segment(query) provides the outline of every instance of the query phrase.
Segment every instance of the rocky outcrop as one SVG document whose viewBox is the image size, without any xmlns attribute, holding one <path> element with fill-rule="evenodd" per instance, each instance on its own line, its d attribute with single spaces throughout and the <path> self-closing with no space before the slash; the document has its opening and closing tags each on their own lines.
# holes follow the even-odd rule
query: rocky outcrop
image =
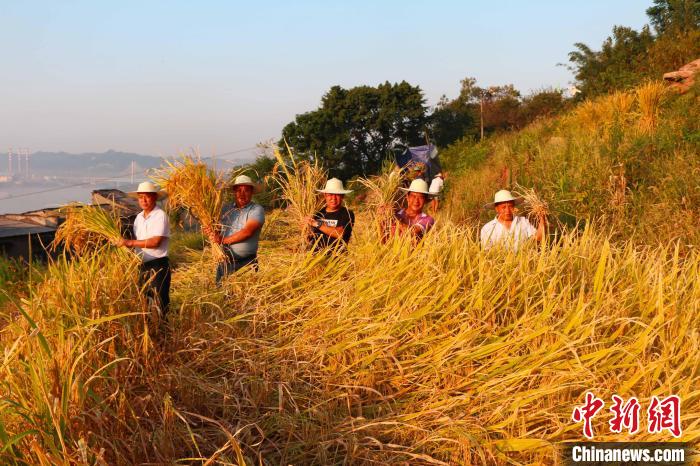
<svg viewBox="0 0 700 466">
<path fill-rule="evenodd" d="M 663 75 L 663 79 L 668 83 L 670 83 L 670 87 L 676 89 L 678 92 L 683 93 L 689 90 L 693 85 L 695 81 L 696 75 L 700 69 L 700 59 L 697 59 L 681 67 L 678 71 L 666 73 Z"/>
</svg>

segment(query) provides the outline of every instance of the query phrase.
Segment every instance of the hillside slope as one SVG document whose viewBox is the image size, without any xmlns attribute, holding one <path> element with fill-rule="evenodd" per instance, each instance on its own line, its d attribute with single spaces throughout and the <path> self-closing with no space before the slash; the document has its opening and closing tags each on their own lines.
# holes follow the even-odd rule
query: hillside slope
<svg viewBox="0 0 700 466">
<path fill-rule="evenodd" d="M 698 86 L 682 96 L 665 90 L 662 83 L 651 82 L 629 92 L 620 92 L 583 103 L 566 115 L 537 122 L 521 131 L 498 136 L 481 143 L 461 141 L 442 152 L 445 165 L 452 171 L 448 195 L 448 216 L 454 221 L 475 225 L 492 215 L 479 207 L 490 200 L 497 189 L 521 186 L 532 187 L 548 202 L 556 219 L 568 226 L 594 221 L 598 227 L 608 229 L 619 239 L 633 238 L 641 244 L 656 244 L 679 239 L 686 245 L 698 244 L 700 233 L 697 227 L 700 199 L 700 104 Z"/>
</svg>

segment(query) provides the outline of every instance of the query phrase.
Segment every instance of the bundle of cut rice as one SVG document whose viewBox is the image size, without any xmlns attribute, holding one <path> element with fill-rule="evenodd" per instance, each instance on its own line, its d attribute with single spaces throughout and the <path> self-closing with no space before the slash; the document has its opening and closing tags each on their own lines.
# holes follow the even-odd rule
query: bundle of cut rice
<svg viewBox="0 0 700 466">
<path fill-rule="evenodd" d="M 162 187 L 168 193 L 168 209 L 185 208 L 198 219 L 203 229 L 219 230 L 224 198 L 225 183 L 222 175 L 218 174 L 207 166 L 198 156 L 185 155 L 173 161 L 166 161 L 166 165 L 152 174 L 151 179 Z M 217 262 L 224 260 L 225 256 L 221 245 L 211 243 L 212 253 Z"/>
<path fill-rule="evenodd" d="M 286 201 L 288 211 L 294 221 L 301 226 L 301 243 L 302 247 L 306 242 L 310 232 L 309 226 L 304 223 L 304 218 L 312 215 L 321 208 L 322 202 L 317 190 L 324 185 L 327 174 L 319 165 L 317 161 L 312 162 L 306 161 L 298 161 L 294 158 L 291 148 L 287 147 L 291 162 L 288 163 L 277 148 L 274 148 L 274 153 L 277 163 L 273 171 L 273 182 L 277 185 L 282 197 Z"/>
<path fill-rule="evenodd" d="M 524 212 L 528 219 L 533 225 L 537 225 L 542 220 L 548 223 L 551 215 L 551 210 L 546 200 L 545 200 L 532 188 L 528 188 L 518 185 L 517 184 L 514 193 L 518 197 L 522 197 L 524 201 Z M 558 223 L 555 218 L 556 223 Z"/>
<path fill-rule="evenodd" d="M 401 198 L 401 192 L 399 188 L 402 184 L 403 180 L 403 176 L 391 160 L 386 160 L 383 164 L 380 174 L 369 178 L 360 178 L 356 181 L 367 190 L 367 203 L 373 212 L 377 213 L 375 217 L 377 223 L 380 229 L 385 229 L 389 228 L 389 221 Z"/>
<path fill-rule="evenodd" d="M 60 244 L 78 254 L 96 250 L 101 247 L 107 242 L 114 243 L 122 238 L 121 220 L 114 209 L 110 210 L 97 206 L 75 203 L 61 209 L 66 215 L 66 219 L 57 230 L 54 242 L 54 249 Z M 132 256 L 136 256 L 130 249 L 120 248 L 121 253 Z"/>
</svg>

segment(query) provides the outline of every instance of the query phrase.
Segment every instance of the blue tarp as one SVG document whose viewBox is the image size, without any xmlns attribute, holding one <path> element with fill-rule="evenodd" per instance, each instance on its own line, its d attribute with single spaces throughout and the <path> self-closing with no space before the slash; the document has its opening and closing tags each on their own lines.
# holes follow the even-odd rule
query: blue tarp
<svg viewBox="0 0 700 466">
<path fill-rule="evenodd" d="M 424 146 L 409 147 L 401 154 L 396 156 L 396 164 L 403 170 L 409 170 L 416 169 L 422 173 L 421 176 L 428 184 L 442 170 L 437 157 L 437 149 L 433 144 L 423 145 Z"/>
</svg>

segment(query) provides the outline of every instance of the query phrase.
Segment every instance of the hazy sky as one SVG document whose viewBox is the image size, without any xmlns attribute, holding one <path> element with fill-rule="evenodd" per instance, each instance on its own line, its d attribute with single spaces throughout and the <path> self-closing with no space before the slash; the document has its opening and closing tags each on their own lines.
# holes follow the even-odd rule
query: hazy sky
<svg viewBox="0 0 700 466">
<path fill-rule="evenodd" d="M 281 128 L 297 114 L 317 108 L 323 93 L 336 84 L 346 87 L 404 80 L 423 89 L 429 105 L 434 105 L 442 94 L 457 96 L 460 79 L 473 75 L 482 86 L 512 83 L 524 93 L 545 86 L 567 87 L 573 76 L 557 63 L 565 62 L 576 41 L 598 47 L 615 24 L 639 28 L 647 22 L 645 12 L 652 0 L 524 1 L 298 1 L 274 2 L 196 1 L 40 1 L 0 0 L 0 153 L 11 147 L 27 147 L 31 150 L 82 152 L 112 149 L 164 156 L 195 145 L 206 155 L 248 148 L 260 141 L 279 137 Z"/>
</svg>

